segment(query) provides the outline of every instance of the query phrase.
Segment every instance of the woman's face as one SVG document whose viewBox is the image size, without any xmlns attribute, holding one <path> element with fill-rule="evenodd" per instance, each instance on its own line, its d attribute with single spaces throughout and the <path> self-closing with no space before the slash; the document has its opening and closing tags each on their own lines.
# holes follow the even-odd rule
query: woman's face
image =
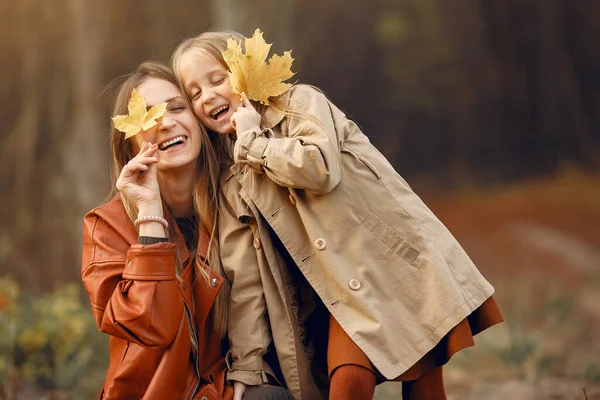
<svg viewBox="0 0 600 400">
<path fill-rule="evenodd" d="M 177 86 L 163 79 L 151 77 L 142 82 L 137 88 L 140 94 L 145 98 L 148 109 L 154 105 L 165 102 L 167 103 L 167 110 L 154 127 L 139 133 L 132 138 L 140 148 L 143 141 L 159 144 L 157 155 L 159 159 L 157 166 L 159 171 L 180 168 L 195 163 L 200 153 L 202 143 L 200 127 L 186 99 L 182 94 Z"/>
<path fill-rule="evenodd" d="M 231 87 L 227 69 L 217 60 L 208 53 L 202 51 L 197 53 L 190 52 L 182 57 L 179 69 L 179 73 L 186 92 L 191 100 L 195 113 L 203 124 L 211 130 L 220 134 L 231 134 L 235 132 L 230 122 L 230 118 L 241 104 L 240 95 L 234 92 Z"/>
</svg>

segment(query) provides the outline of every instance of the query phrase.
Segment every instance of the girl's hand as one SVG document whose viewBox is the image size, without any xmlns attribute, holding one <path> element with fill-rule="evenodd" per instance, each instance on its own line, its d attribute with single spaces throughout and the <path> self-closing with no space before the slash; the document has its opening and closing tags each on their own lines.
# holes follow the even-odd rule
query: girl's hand
<svg viewBox="0 0 600 400">
<path fill-rule="evenodd" d="M 260 130 L 261 116 L 256 110 L 250 102 L 244 93 L 242 93 L 242 103 L 230 118 L 230 122 L 231 126 L 235 129 L 239 139 L 239 134 L 247 131 L 255 127 Z"/>
<path fill-rule="evenodd" d="M 238 381 L 234 381 L 233 383 L 234 393 L 233 400 L 242 400 L 242 398 L 246 390 L 246 385 L 243 383 Z"/>
<path fill-rule="evenodd" d="M 128 199 L 136 205 L 138 209 L 162 207 L 161 199 L 157 176 L 157 165 L 158 159 L 155 154 L 159 145 L 143 142 L 140 152 L 125 165 L 122 170 L 116 183 L 116 188 Z"/>
</svg>

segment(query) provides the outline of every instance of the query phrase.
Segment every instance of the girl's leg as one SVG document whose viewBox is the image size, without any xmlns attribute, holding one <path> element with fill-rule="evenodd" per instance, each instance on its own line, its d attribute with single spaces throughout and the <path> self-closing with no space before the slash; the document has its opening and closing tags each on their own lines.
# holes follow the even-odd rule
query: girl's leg
<svg viewBox="0 0 600 400">
<path fill-rule="evenodd" d="M 373 398 L 376 382 L 376 377 L 372 365 L 366 356 L 358 346 L 351 340 L 343 329 L 330 314 L 329 327 L 329 337 L 327 351 L 327 358 L 330 380 L 330 389 L 329 400 L 368 400 Z"/>
<path fill-rule="evenodd" d="M 335 369 L 331 378 L 330 393 L 329 400 L 369 400 L 373 398 L 376 382 L 376 377 L 372 371 L 364 367 L 357 365 L 346 364 L 342 365 Z"/>
<path fill-rule="evenodd" d="M 426 372 L 419 378 L 415 380 L 402 382 L 402 395 L 403 400 L 443 400 L 447 399 L 444 387 L 443 378 L 442 367 L 440 366 Z"/>
</svg>

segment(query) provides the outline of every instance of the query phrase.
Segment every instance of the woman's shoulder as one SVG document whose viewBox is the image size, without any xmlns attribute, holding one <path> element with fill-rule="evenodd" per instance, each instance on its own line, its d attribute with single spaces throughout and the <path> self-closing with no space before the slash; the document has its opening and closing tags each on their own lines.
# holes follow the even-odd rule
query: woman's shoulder
<svg viewBox="0 0 600 400">
<path fill-rule="evenodd" d="M 137 232 L 132 222 L 127 213 L 119 195 L 117 195 L 99 206 L 92 209 L 85 215 L 83 223 L 84 227 L 84 237 L 90 237 L 93 242 L 114 241 L 132 244 L 137 242 Z"/>
<path fill-rule="evenodd" d="M 127 217 L 127 214 L 125 208 L 119 195 L 118 194 L 113 197 L 100 205 L 92 209 L 86 214 L 85 218 L 92 217 L 98 217 L 107 218 L 115 217 L 120 218 L 124 216 Z"/>
<path fill-rule="evenodd" d="M 93 226 L 100 225 L 106 227 L 110 227 L 114 230 L 120 231 L 133 229 L 133 225 L 131 222 L 119 195 L 118 194 L 109 200 L 87 212 L 84 218 L 84 225 L 89 226 Z M 97 223 L 101 221 L 101 225 Z"/>
</svg>

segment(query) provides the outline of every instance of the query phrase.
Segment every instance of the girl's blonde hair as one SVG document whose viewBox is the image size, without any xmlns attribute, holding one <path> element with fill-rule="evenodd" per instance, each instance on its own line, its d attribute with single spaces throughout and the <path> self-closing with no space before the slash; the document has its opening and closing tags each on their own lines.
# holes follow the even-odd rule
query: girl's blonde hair
<svg viewBox="0 0 600 400">
<path fill-rule="evenodd" d="M 183 80 L 180 74 L 180 65 L 185 55 L 190 54 L 199 54 L 203 52 L 209 55 L 223 65 L 225 69 L 229 71 L 229 68 L 223 57 L 222 53 L 227 49 L 227 39 L 231 38 L 239 42 L 244 52 L 245 50 L 245 41 L 246 37 L 239 33 L 234 31 L 208 31 L 191 38 L 187 38 L 178 45 L 171 58 L 171 66 L 177 77 L 182 91 L 187 94 L 182 84 Z M 313 116 L 294 109 L 287 104 L 282 98 L 283 95 L 269 99 L 269 107 L 252 100 L 253 106 L 262 117 L 263 125 L 265 121 L 265 113 L 268 107 L 280 112 L 284 115 L 289 117 L 303 119 L 308 119 L 322 126 L 321 122 Z"/>
<path fill-rule="evenodd" d="M 207 132 L 199 121 L 201 139 L 201 151 L 196 163 L 196 182 L 193 192 L 193 202 L 197 224 L 197 233 L 203 230 L 210 234 L 209 248 L 206 257 L 208 261 L 208 267 L 219 274 L 224 278 L 224 284 L 213 305 L 212 312 L 214 330 L 221 338 L 226 334 L 227 320 L 227 310 L 229 286 L 220 263 L 216 230 L 216 224 L 218 208 L 218 181 L 221 170 L 221 161 L 224 157 L 218 154 L 222 147 L 216 134 Z M 178 82 L 172 70 L 167 66 L 161 63 L 153 61 L 145 61 L 132 74 L 128 75 L 118 89 L 113 106 L 113 115 L 127 114 L 127 107 L 132 91 L 147 79 L 152 78 L 162 79 L 179 87 Z M 113 127 L 111 129 L 112 173 L 112 181 L 115 182 L 124 166 L 136 155 L 139 150 L 134 140 L 125 140 L 125 135 Z M 209 280 L 206 263 L 195 250 L 193 254 L 197 270 L 204 279 Z M 120 193 L 121 200 L 132 222 L 137 216 L 137 208 Z M 195 335 L 192 334 L 194 321 L 188 320 L 192 343 L 196 351 L 198 347 Z M 177 253 L 176 272 L 178 279 L 183 267 Z M 169 236 L 174 237 L 172 228 Z"/>
</svg>

